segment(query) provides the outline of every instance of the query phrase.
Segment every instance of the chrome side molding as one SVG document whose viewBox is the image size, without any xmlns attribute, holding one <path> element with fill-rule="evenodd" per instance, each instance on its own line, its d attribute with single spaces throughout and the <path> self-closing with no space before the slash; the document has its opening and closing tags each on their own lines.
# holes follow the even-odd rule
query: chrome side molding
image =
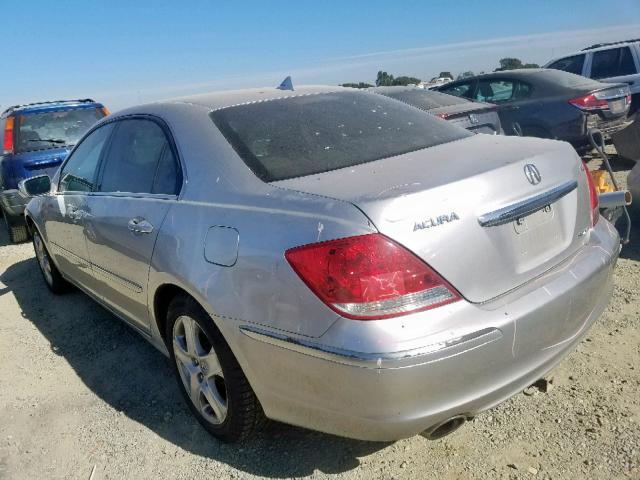
<svg viewBox="0 0 640 480">
<path fill-rule="evenodd" d="M 566 182 L 543 193 L 515 203 L 488 213 L 482 215 L 477 219 L 482 227 L 489 227 L 502 225 L 511 222 L 540 210 L 558 200 L 577 188 L 578 184 L 576 180 Z"/>
</svg>

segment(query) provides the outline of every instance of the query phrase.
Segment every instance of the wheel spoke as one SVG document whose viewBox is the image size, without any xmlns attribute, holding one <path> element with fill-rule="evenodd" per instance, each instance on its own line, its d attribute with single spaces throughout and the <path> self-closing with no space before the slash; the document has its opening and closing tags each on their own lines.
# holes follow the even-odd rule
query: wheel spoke
<svg viewBox="0 0 640 480">
<path fill-rule="evenodd" d="M 174 348 L 174 353 L 177 359 L 186 367 L 193 363 L 191 356 L 184 350 L 178 339 L 174 338 L 173 344 Z"/>
<path fill-rule="evenodd" d="M 214 376 L 218 376 L 223 377 L 222 373 L 222 369 L 217 356 L 215 352 L 212 347 L 210 352 L 203 356 L 198 357 L 200 363 L 206 370 L 206 376 L 209 377 Z"/>
<path fill-rule="evenodd" d="M 186 347 L 189 354 L 193 356 L 197 355 L 197 328 L 196 322 L 192 319 L 188 317 L 184 317 L 182 321 L 184 328 Z"/>
<path fill-rule="evenodd" d="M 221 397 L 216 388 L 212 388 L 210 382 L 206 381 L 202 383 L 201 391 L 205 398 L 207 402 L 213 411 L 218 421 L 221 422 L 226 418 L 227 408 L 226 401 Z"/>
</svg>

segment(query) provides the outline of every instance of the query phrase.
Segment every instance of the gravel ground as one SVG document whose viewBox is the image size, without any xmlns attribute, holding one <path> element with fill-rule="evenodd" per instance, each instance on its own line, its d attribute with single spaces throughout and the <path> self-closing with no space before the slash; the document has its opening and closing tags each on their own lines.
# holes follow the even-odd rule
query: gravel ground
<svg viewBox="0 0 640 480">
<path fill-rule="evenodd" d="M 616 271 L 614 296 L 608 309 L 582 344 L 555 370 L 553 388 L 545 394 L 534 388 L 481 415 L 445 439 L 430 441 L 418 436 L 388 445 L 353 441 L 273 423 L 253 441 L 239 446 L 222 445 L 205 433 L 184 405 L 166 359 L 130 329 L 78 291 L 62 297 L 54 297 L 44 286 L 29 244 L 7 245 L 6 233 L 0 234 L 0 479 L 64 478 L 77 479 L 92 479 L 177 478 L 335 477 L 351 479 L 392 478 L 482 479 L 487 478 L 619 479 L 640 478 L 640 291 L 640 228 L 635 228 L 635 245 L 625 247 Z M 629 167 L 622 164 L 615 176 L 623 180 Z"/>
</svg>

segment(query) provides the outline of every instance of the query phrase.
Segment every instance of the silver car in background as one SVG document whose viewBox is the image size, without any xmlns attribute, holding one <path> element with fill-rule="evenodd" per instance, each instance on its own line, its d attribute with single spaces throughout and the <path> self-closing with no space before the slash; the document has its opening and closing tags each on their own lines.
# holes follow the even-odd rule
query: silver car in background
<svg viewBox="0 0 640 480">
<path fill-rule="evenodd" d="M 52 291 L 60 293 L 73 283 L 134 328 L 169 357 L 190 408 L 205 428 L 225 442 L 245 439 L 265 418 L 359 439 L 389 441 L 423 432 L 433 439 L 454 430 L 468 418 L 507 399 L 546 374 L 574 348 L 609 303 L 613 271 L 620 247 L 616 230 L 598 214 L 597 196 L 584 166 L 569 143 L 541 139 L 475 135 L 396 100 L 366 92 L 330 87 L 304 87 L 291 91 L 271 88 L 215 93 L 129 108 L 100 121 L 77 145 L 51 182 L 46 176 L 24 182 L 22 189 L 37 196 L 27 206 L 26 216 L 44 278 Z"/>
</svg>

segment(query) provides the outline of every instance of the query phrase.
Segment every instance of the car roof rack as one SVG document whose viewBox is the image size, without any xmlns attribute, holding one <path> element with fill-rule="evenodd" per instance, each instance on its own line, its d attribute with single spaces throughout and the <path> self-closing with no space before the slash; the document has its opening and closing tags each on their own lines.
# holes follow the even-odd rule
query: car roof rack
<svg viewBox="0 0 640 480">
<path fill-rule="evenodd" d="M 621 41 L 605 43 L 599 43 L 582 49 L 582 51 L 585 51 L 595 49 L 602 47 L 616 45 L 623 44 L 627 43 L 640 42 L 640 38 L 636 38 L 636 39 L 623 40 Z"/>
<path fill-rule="evenodd" d="M 88 98 L 83 99 L 63 100 L 36 102 L 16 105 L 6 108 L 0 115 L 4 115 L 14 110 L 26 107 L 30 107 L 40 105 L 58 104 L 73 103 L 95 103 L 94 99 Z"/>
</svg>

